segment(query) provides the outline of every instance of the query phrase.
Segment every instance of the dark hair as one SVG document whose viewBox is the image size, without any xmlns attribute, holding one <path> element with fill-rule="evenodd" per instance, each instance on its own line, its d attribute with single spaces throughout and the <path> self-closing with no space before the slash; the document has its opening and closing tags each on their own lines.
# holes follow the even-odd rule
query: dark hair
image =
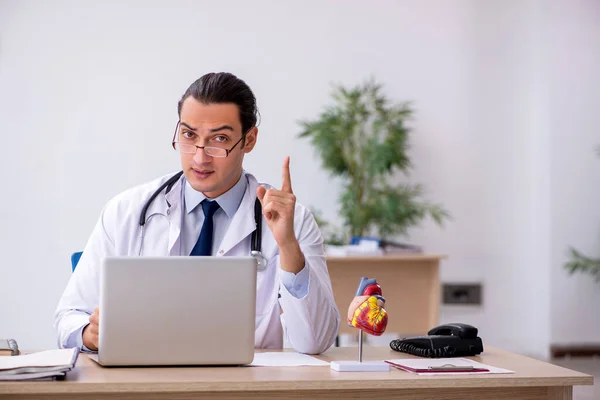
<svg viewBox="0 0 600 400">
<path fill-rule="evenodd" d="M 230 73 L 222 72 L 217 73 L 209 73 L 204 75 L 191 84 L 178 103 L 178 114 L 180 118 L 183 101 L 191 96 L 198 101 L 207 104 L 212 104 L 233 103 L 237 105 L 239 110 L 239 115 L 243 134 L 256 125 L 258 111 L 254 94 L 248 85 L 242 80 Z"/>
</svg>

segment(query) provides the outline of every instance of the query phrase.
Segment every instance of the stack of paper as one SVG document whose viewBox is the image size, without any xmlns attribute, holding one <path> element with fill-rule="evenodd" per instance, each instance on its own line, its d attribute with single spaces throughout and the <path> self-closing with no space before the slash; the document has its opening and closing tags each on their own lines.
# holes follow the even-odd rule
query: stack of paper
<svg viewBox="0 0 600 400">
<path fill-rule="evenodd" d="M 66 373 L 74 367 L 79 351 L 78 347 L 69 349 L 61 349 L 45 351 L 24 355 L 0 357 L 0 381 L 17 380 L 45 379 L 52 378 L 61 379 L 65 377 Z"/>
<path fill-rule="evenodd" d="M 327 245 L 326 252 L 328 256 L 342 257 L 351 256 L 379 256 L 383 254 L 383 250 L 379 248 L 371 246 L 359 245 L 345 245 L 341 246 L 333 245 Z"/>
</svg>

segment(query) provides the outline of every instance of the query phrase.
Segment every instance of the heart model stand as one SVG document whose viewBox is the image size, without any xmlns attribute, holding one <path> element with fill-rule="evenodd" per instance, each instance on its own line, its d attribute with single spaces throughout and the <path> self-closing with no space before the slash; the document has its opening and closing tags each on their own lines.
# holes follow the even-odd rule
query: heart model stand
<svg viewBox="0 0 600 400">
<path fill-rule="evenodd" d="M 363 349 L 363 338 L 364 332 L 375 336 L 379 336 L 384 332 L 387 325 L 388 318 L 386 310 L 384 309 L 385 299 L 382 295 L 382 290 L 374 278 L 369 279 L 362 276 L 356 294 L 349 307 L 347 320 L 349 325 L 358 329 L 358 361 L 333 361 L 330 363 L 331 369 L 342 372 L 378 372 L 390 370 L 390 365 L 382 361 L 362 361 Z"/>
</svg>

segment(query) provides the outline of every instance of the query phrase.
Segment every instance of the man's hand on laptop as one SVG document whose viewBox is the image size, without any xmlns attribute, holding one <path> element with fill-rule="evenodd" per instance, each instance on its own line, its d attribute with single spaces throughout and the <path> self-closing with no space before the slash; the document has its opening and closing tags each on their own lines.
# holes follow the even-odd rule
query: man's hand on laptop
<svg viewBox="0 0 600 400">
<path fill-rule="evenodd" d="M 98 344 L 99 322 L 99 308 L 95 308 L 94 312 L 89 318 L 90 323 L 84 328 L 82 335 L 83 342 L 84 346 L 93 351 L 98 351 Z"/>
</svg>

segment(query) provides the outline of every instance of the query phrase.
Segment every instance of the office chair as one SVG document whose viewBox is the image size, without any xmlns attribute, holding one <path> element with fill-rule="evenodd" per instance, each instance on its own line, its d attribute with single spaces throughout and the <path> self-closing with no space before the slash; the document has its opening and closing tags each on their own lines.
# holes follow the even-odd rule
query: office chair
<svg viewBox="0 0 600 400">
<path fill-rule="evenodd" d="M 76 252 L 71 255 L 72 272 L 74 272 L 83 252 Z"/>
</svg>

